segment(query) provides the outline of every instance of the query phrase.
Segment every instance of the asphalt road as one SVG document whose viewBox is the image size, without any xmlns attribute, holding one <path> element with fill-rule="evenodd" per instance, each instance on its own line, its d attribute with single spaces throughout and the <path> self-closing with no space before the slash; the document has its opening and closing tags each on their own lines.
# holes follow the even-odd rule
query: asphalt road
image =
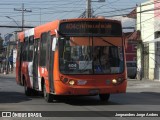
<svg viewBox="0 0 160 120">
<path fill-rule="evenodd" d="M 97 114 L 97 113 L 93 111 L 160 111 L 160 82 L 158 81 L 152 81 L 144 80 L 140 81 L 134 80 L 128 80 L 127 94 L 117 94 L 111 95 L 110 99 L 108 103 L 102 102 L 101 103 L 98 96 L 82 97 L 72 97 L 66 98 L 64 97 L 52 103 L 46 103 L 42 96 L 34 96 L 28 97 L 24 95 L 24 92 L 23 87 L 16 84 L 15 77 L 12 75 L 8 76 L 2 75 L 0 75 L 0 111 L 73 111 L 73 114 L 77 114 L 78 120 L 80 115 L 75 112 L 76 111 L 84 111 L 93 112 L 90 114 Z M 14 118 L 0 118 L 1 119 L 5 120 L 16 119 Z M 117 117 L 115 118 L 109 117 L 108 119 L 121 119 Z M 145 120 L 150 119 L 150 117 L 146 117 Z M 99 119 L 96 117 L 92 118 L 95 119 Z M 49 117 L 44 119 L 49 120 Z M 130 118 L 126 117 L 125 120 Z M 17 119 L 21 120 L 21 118 L 16 118 Z M 68 119 L 74 119 L 75 117 Z M 64 119 L 65 115 L 63 118 L 60 119 Z"/>
</svg>

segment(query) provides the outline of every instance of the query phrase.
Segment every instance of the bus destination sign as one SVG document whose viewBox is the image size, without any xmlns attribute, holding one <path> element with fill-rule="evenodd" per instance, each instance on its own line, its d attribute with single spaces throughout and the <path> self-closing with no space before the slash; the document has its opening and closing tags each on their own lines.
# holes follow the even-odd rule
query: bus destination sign
<svg viewBox="0 0 160 120">
<path fill-rule="evenodd" d="M 78 21 L 76 22 L 65 22 L 60 24 L 59 31 L 60 33 L 66 36 L 86 36 L 90 35 L 95 36 L 120 36 L 122 35 L 122 31 L 121 24 L 113 22 L 91 21 Z"/>
</svg>

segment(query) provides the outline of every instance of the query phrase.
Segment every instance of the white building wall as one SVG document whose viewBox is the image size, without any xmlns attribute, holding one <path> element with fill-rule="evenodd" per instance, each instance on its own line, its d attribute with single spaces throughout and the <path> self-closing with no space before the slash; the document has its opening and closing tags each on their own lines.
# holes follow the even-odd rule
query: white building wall
<svg viewBox="0 0 160 120">
<path fill-rule="evenodd" d="M 141 37 L 143 44 L 148 41 L 150 41 L 154 40 L 155 37 L 154 32 L 158 30 L 156 29 L 160 29 L 156 26 L 155 21 L 154 8 L 154 4 L 147 5 L 145 4 L 151 3 L 155 0 L 150 0 L 146 2 L 141 4 L 138 8 L 137 6 L 137 30 L 140 30 L 141 32 Z M 154 79 L 155 60 L 155 44 L 153 43 L 149 43 L 149 67 L 148 71 L 149 75 L 148 74 L 149 79 Z M 138 65 L 136 66 L 141 66 L 140 64 L 142 63 L 141 60 L 142 59 L 137 59 L 137 63 Z M 136 51 L 139 52 L 136 54 L 142 57 L 141 55 L 145 55 L 142 53 L 144 52 L 140 53 L 140 50 Z M 147 10 L 151 10 L 152 11 L 143 12 Z"/>
</svg>

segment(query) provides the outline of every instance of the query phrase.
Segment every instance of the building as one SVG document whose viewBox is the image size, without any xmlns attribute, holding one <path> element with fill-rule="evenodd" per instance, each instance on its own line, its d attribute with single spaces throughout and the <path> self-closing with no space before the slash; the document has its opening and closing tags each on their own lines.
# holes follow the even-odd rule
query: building
<svg viewBox="0 0 160 120">
<path fill-rule="evenodd" d="M 125 37 L 126 45 L 126 50 L 125 48 L 126 55 L 127 69 L 127 73 L 129 74 L 127 74 L 129 78 L 131 78 L 135 79 L 137 75 L 137 45 L 139 44 L 140 40 L 140 31 L 136 31 L 134 32 L 130 32 L 124 33 Z"/>
<path fill-rule="evenodd" d="M 3 40 L 1 36 L 0 37 L 0 74 L 2 72 L 3 62 L 4 57 L 3 54 L 4 49 L 3 48 Z"/>
<path fill-rule="evenodd" d="M 7 71 L 8 73 L 9 68 L 13 68 L 15 65 L 14 60 L 15 62 L 15 56 L 13 56 L 15 52 L 16 48 L 17 40 L 16 42 L 17 38 L 17 33 L 15 32 L 11 33 L 9 33 L 4 36 L 4 40 L 3 45 L 5 49 L 5 66 L 6 64 L 5 68 Z"/>
<path fill-rule="evenodd" d="M 140 70 L 141 70 L 142 76 L 143 77 L 147 79 L 153 80 L 156 79 L 160 80 L 160 42 L 153 42 L 156 38 L 160 37 L 160 1 L 154 0 L 150 0 L 148 1 L 143 3 L 139 6 L 137 8 L 137 20 L 136 25 L 137 30 L 141 31 L 141 37 L 142 43 L 138 44 L 137 49 L 137 65 Z"/>
<path fill-rule="evenodd" d="M 127 41 L 126 50 L 125 49 L 126 53 L 126 61 L 131 61 L 136 62 L 137 60 L 137 45 L 140 40 L 140 31 L 136 31 L 134 32 L 130 32 L 124 33 L 125 35 L 125 40 Z"/>
<path fill-rule="evenodd" d="M 1 60 L 3 56 L 2 57 L 3 49 L 3 40 L 1 36 L 0 37 L 0 62 Z"/>
</svg>

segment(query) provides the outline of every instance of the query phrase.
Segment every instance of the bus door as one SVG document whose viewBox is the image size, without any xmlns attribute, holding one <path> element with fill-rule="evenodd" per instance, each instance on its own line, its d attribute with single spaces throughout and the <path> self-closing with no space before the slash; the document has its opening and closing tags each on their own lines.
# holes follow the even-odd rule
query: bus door
<svg viewBox="0 0 160 120">
<path fill-rule="evenodd" d="M 55 40 L 52 36 L 51 38 L 50 32 L 48 32 L 47 39 L 48 43 L 47 41 L 47 49 L 49 49 L 45 52 L 47 52 L 47 56 L 46 57 L 48 58 L 46 58 L 48 62 L 47 63 L 48 74 L 49 80 L 50 91 L 53 92 L 54 92 L 54 84 L 53 79 L 54 75 L 53 77 L 53 72 L 54 66 L 53 68 L 54 64 L 54 51 L 52 50 L 52 46 L 54 45 L 51 45 L 55 43 L 54 39 Z"/>
<path fill-rule="evenodd" d="M 38 89 L 38 41 L 40 40 L 34 40 L 34 51 L 33 55 L 34 53 L 33 62 L 33 88 Z"/>
<path fill-rule="evenodd" d="M 17 69 L 18 81 L 16 81 L 20 84 L 22 84 L 23 83 L 21 79 L 21 74 L 22 60 L 22 53 L 23 43 L 19 42 L 18 45 L 18 49 L 17 53 L 18 51 L 17 58 L 16 64 L 17 63 L 16 65 Z"/>
</svg>

